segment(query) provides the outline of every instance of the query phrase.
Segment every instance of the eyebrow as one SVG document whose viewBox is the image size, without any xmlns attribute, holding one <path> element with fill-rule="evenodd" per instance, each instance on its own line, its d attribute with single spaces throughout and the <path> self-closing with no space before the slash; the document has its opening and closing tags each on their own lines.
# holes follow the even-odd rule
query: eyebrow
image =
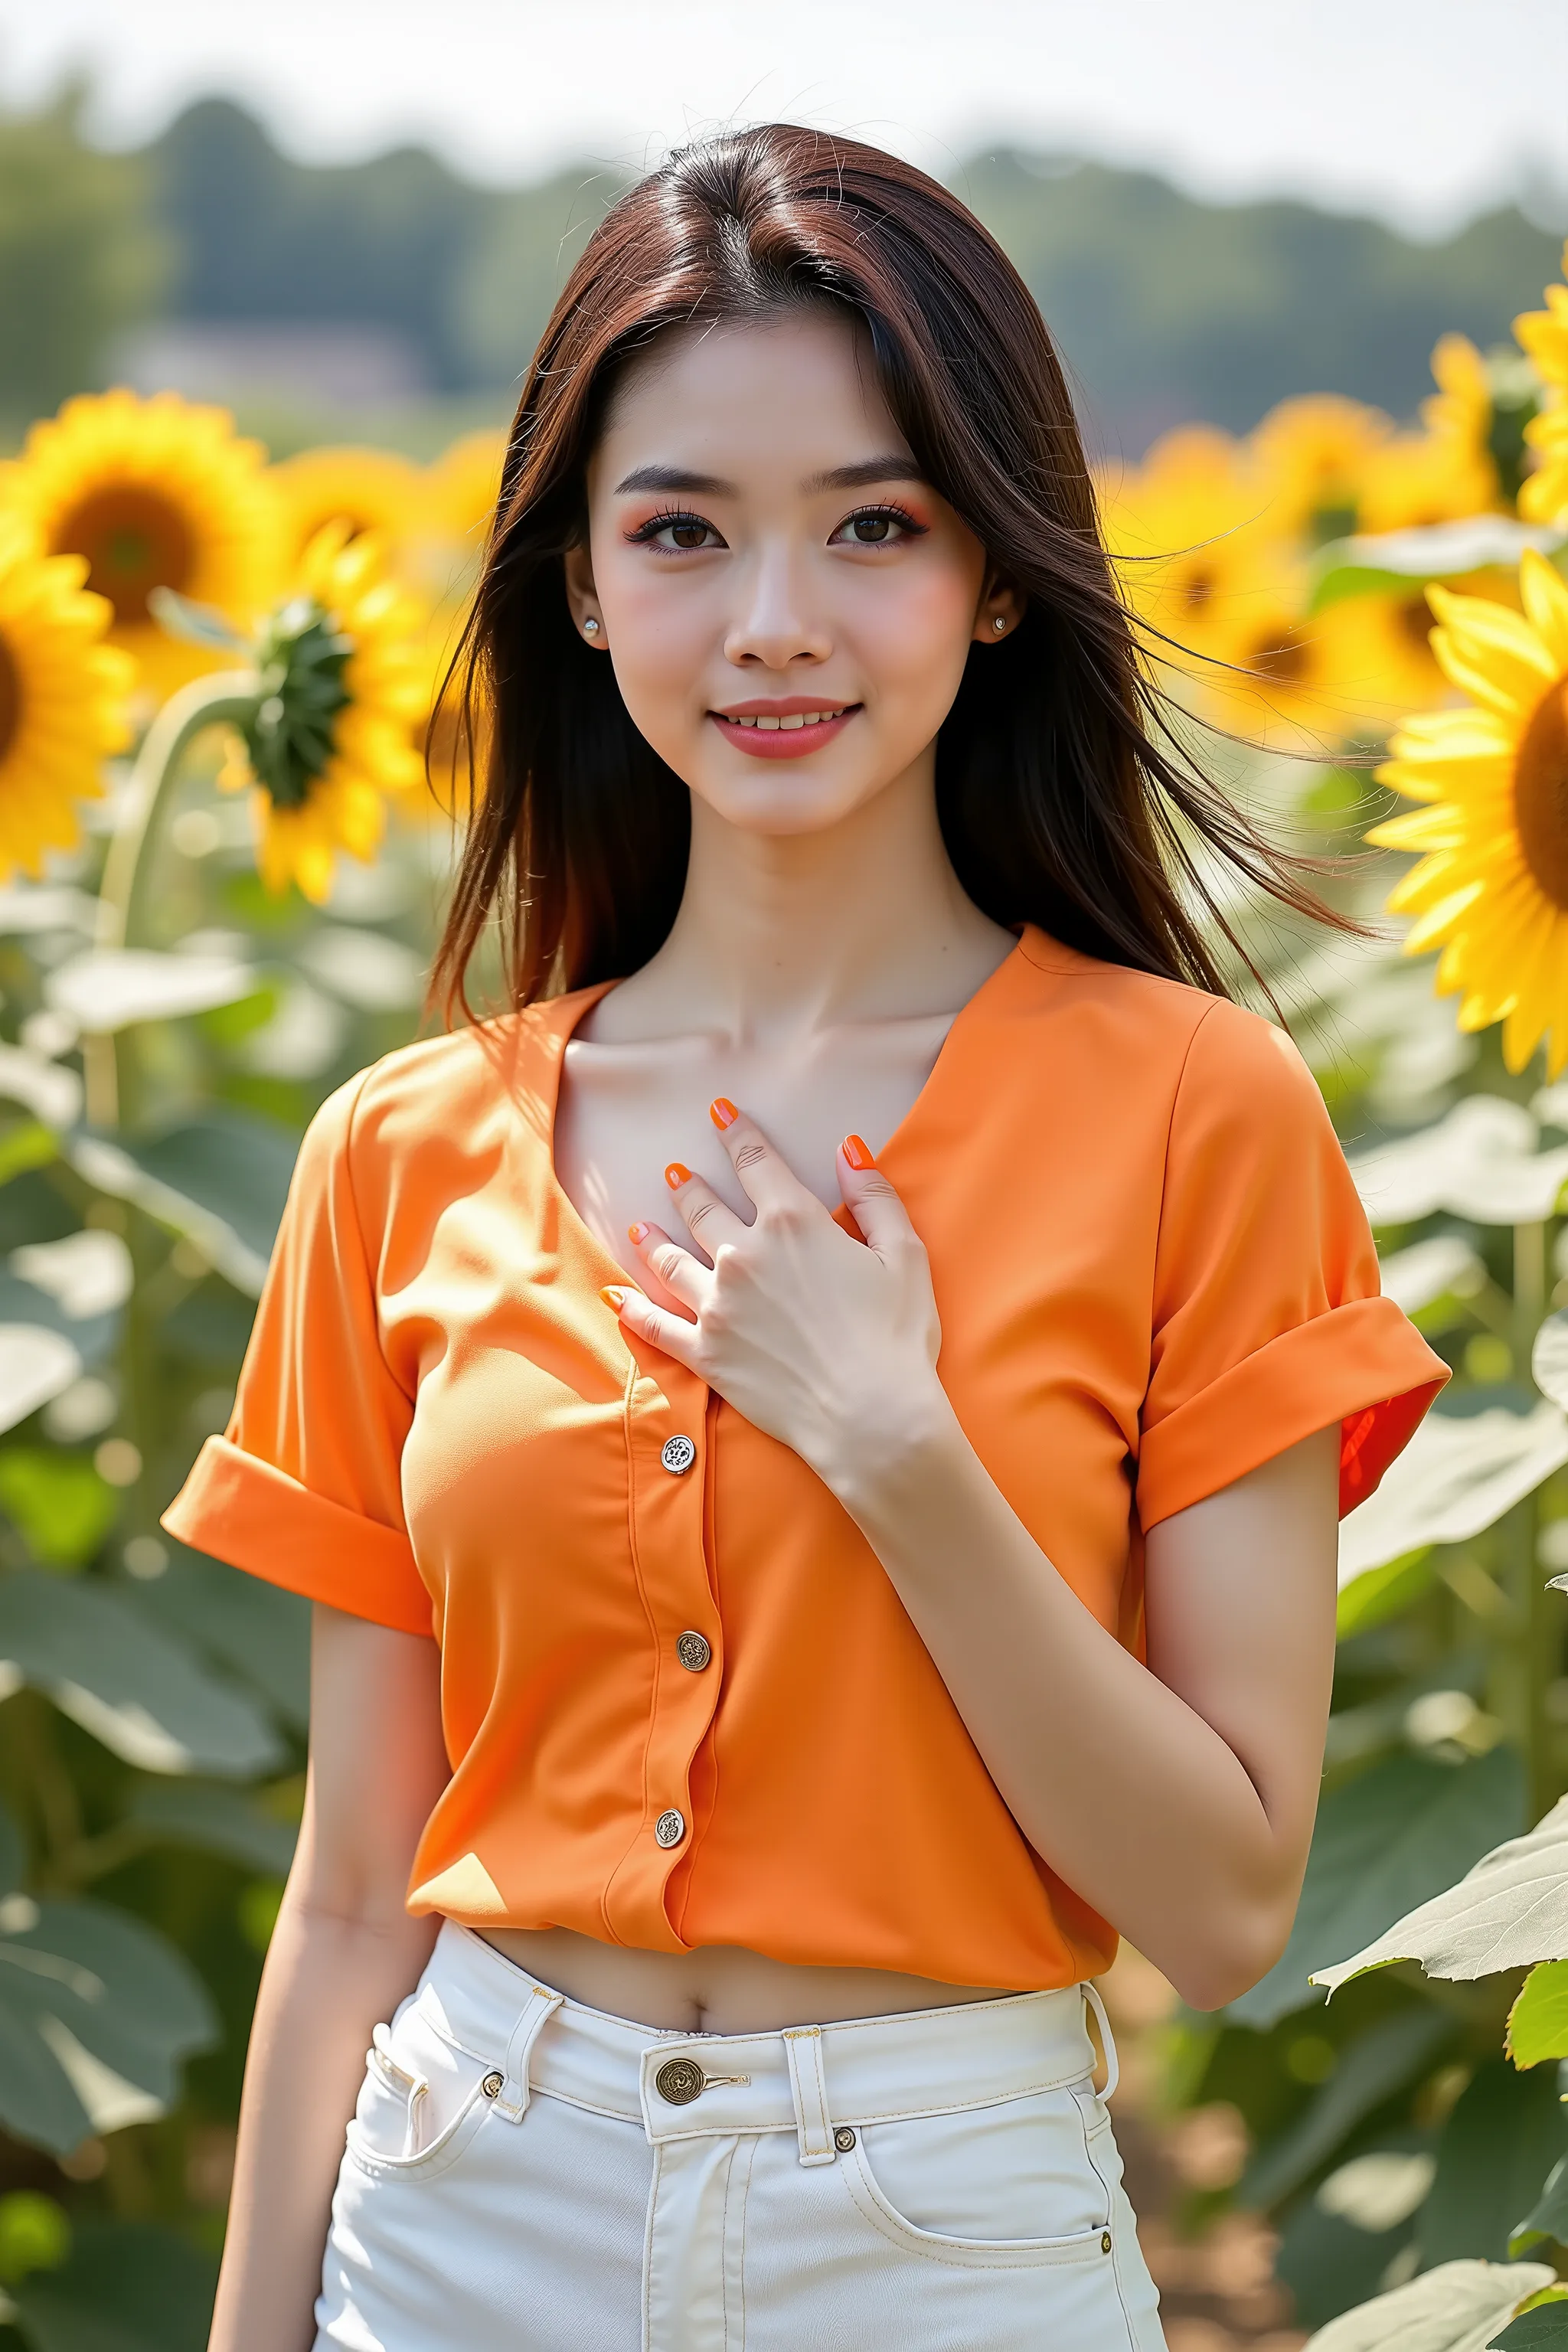
<svg viewBox="0 0 1568 2352">
<path fill-rule="evenodd" d="M 808 496 L 832 490 L 852 490 L 887 481 L 922 481 L 923 474 L 912 458 L 901 453 L 890 453 L 814 475 L 802 486 Z M 676 467 L 652 465 L 635 469 L 616 485 L 616 494 L 654 493 L 738 497 L 738 486 L 722 478 Z"/>
</svg>

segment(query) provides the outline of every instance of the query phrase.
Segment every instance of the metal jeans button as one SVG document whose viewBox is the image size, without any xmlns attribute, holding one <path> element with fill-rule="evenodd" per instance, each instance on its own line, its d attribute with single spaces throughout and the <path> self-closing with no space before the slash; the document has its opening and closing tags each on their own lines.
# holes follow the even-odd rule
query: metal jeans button
<svg viewBox="0 0 1568 2352">
<path fill-rule="evenodd" d="M 678 1810 L 672 1808 L 662 1812 L 656 1822 L 654 1833 L 658 1846 L 668 1849 L 678 1844 L 685 1835 L 686 1824 L 683 1814 Z"/>
<path fill-rule="evenodd" d="M 711 1647 L 706 1637 L 699 1631 L 688 1630 L 682 1632 L 677 1638 L 675 1646 L 679 1661 L 684 1668 L 692 1673 L 702 1672 L 711 1660 Z"/>
<path fill-rule="evenodd" d="M 665 2062 L 657 2071 L 654 2078 L 656 2090 L 668 2104 L 684 2105 L 699 2098 L 707 2084 L 703 2069 L 690 2058 L 677 2058 Z"/>
<path fill-rule="evenodd" d="M 681 1475 L 690 1468 L 696 1458 L 696 1446 L 691 1438 L 684 1434 L 676 1434 L 666 1440 L 661 1449 L 659 1457 L 662 1466 L 671 1475 Z"/>
</svg>

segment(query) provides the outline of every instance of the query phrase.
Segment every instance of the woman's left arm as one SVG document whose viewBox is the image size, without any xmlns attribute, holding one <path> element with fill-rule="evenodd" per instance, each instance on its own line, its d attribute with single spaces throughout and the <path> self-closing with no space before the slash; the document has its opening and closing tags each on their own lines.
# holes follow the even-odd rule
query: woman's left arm
<svg viewBox="0 0 1568 2352">
<path fill-rule="evenodd" d="M 1079 1602 L 1008 1505 L 966 1439 L 935 1372 L 940 1333 L 924 1251 L 891 1187 L 860 1148 L 839 1158 L 841 1185 L 868 1246 L 847 1236 L 749 1120 L 735 1117 L 722 1137 L 758 1214 L 747 1226 L 697 1177 L 675 1184 L 675 1199 L 710 1267 L 653 1224 L 633 1228 L 639 1253 L 686 1311 L 677 1315 L 632 1292 L 620 1301 L 624 1324 L 686 1364 L 757 1424 L 801 1454 L 849 1511 L 883 1563 L 1003 1796 L 1032 1845 L 1066 1883 L 1131 1939 L 1194 2007 L 1218 2007 L 1258 1980 L 1285 1947 L 1314 1822 L 1333 1655 L 1338 1428 L 1322 1430 L 1152 1529 L 1145 1547 L 1149 1665 L 1141 1664 Z"/>
</svg>

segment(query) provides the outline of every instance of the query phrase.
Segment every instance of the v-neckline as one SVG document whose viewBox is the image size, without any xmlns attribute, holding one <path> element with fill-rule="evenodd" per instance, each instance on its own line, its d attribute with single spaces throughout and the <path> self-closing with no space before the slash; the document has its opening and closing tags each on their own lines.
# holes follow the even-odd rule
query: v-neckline
<svg viewBox="0 0 1568 2352">
<path fill-rule="evenodd" d="M 608 1272 L 607 1280 L 641 1289 L 643 1277 L 624 1268 L 592 1228 L 562 1181 L 556 1164 L 555 1145 L 561 1083 L 566 1050 L 589 1011 L 622 983 L 616 979 L 591 984 L 554 1001 L 552 1009 L 570 1005 L 570 1016 L 564 1024 L 553 1023 L 547 1079 L 540 1091 L 541 1128 L 551 1185 L 561 1212 Z M 1015 944 L 954 1013 L 926 1077 L 904 1114 L 877 1152 L 878 1164 L 885 1166 L 889 1153 L 897 1160 L 906 1147 L 909 1133 L 927 1109 L 931 1094 L 952 1059 L 953 1040 L 1024 955 L 1032 927 L 1025 924 Z M 842 1204 L 828 1213 L 847 1230 L 854 1230 L 847 1209 Z"/>
</svg>

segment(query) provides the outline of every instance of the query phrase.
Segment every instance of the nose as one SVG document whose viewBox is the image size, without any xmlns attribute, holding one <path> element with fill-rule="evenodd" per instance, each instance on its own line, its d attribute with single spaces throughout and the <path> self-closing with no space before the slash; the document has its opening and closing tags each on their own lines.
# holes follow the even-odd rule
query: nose
<svg viewBox="0 0 1568 2352">
<path fill-rule="evenodd" d="M 832 633 L 811 592 L 810 566 L 786 547 L 761 549 L 737 582 L 741 592 L 726 634 L 725 654 L 731 663 L 782 673 L 799 664 L 826 661 L 832 650 Z"/>
</svg>

